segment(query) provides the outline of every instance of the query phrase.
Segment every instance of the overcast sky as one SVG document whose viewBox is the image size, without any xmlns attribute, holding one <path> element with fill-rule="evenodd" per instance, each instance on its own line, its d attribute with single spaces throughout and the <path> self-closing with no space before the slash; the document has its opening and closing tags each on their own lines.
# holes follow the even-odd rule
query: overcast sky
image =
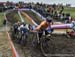
<svg viewBox="0 0 75 57">
<path fill-rule="evenodd" d="M 75 1 L 73 0 L 0 0 L 0 2 L 11 1 L 16 2 L 20 1 L 29 2 L 36 2 L 34 3 L 38 2 L 42 3 L 40 2 L 45 3 L 51 4 L 56 3 L 56 4 L 60 3 L 67 4 L 65 3 L 70 4 L 73 6 L 75 6 Z"/>
</svg>

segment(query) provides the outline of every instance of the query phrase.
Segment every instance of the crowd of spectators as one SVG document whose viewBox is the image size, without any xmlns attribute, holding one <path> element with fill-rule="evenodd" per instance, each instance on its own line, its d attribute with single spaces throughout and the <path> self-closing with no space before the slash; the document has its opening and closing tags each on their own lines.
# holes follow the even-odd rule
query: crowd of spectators
<svg viewBox="0 0 75 57">
<path fill-rule="evenodd" d="M 64 11 L 64 6 L 60 4 L 61 5 L 52 4 L 54 5 L 45 4 L 39 3 L 33 4 L 35 3 L 27 3 L 22 5 L 24 5 L 24 8 L 28 8 L 33 9 L 38 12 L 43 16 L 45 17 L 45 18 L 49 16 L 53 18 L 53 19 L 57 21 L 61 21 L 68 20 L 68 21 L 65 22 L 69 22 L 70 19 L 71 22 L 72 18 L 70 15 L 70 13 L 66 13 L 62 12 Z"/>
<path fill-rule="evenodd" d="M 59 20 L 60 21 L 68 20 L 71 19 L 72 20 L 72 18 L 69 13 L 65 13 L 63 12 L 64 11 L 64 6 L 61 4 L 56 5 L 56 4 L 52 4 L 50 5 L 50 4 L 36 3 L 36 4 L 35 3 L 24 3 L 24 2 L 14 3 L 12 2 L 10 3 L 10 2 L 7 2 L 3 4 L 5 7 L 8 7 L 9 10 L 9 6 L 11 10 L 12 8 L 14 8 L 18 6 L 19 8 L 29 8 L 29 9 L 34 9 L 36 11 L 39 12 L 42 16 L 45 17 L 45 18 L 49 16 L 52 17 L 54 20 L 58 21 Z M 6 9 L 7 9 L 7 8 Z"/>
</svg>

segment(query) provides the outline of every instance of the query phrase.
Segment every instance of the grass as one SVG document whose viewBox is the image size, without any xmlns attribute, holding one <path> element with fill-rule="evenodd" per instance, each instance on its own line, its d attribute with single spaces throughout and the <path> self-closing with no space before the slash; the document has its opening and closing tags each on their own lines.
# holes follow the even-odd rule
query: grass
<svg viewBox="0 0 75 57">
<path fill-rule="evenodd" d="M 4 17 L 4 15 L 1 11 L 0 13 L 0 26 L 2 26 Z"/>
<path fill-rule="evenodd" d="M 41 24 L 39 23 L 43 20 L 33 12 L 31 11 L 23 11 L 26 13 L 38 24 Z"/>
<path fill-rule="evenodd" d="M 66 13 L 70 13 L 70 14 L 74 19 L 75 17 L 75 8 L 73 7 L 64 7 L 64 11 L 62 12 Z"/>
<path fill-rule="evenodd" d="M 26 16 L 24 12 L 21 12 L 21 14 L 26 24 L 30 24 L 33 25 L 33 24 Z"/>
<path fill-rule="evenodd" d="M 8 21 L 12 24 L 13 24 L 18 21 L 21 21 L 17 11 L 13 11 L 13 12 L 7 14 Z"/>
</svg>

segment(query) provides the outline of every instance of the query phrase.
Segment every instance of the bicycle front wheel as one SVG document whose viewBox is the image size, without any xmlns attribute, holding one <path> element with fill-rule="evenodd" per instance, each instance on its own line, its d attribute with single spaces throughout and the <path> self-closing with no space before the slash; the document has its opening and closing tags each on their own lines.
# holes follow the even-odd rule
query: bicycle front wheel
<svg viewBox="0 0 75 57">
<path fill-rule="evenodd" d="M 40 43 L 41 47 L 41 52 L 42 52 L 44 56 L 46 56 L 53 53 L 55 52 L 53 51 L 54 49 L 54 44 L 52 43 L 52 39 L 49 39 L 51 40 L 44 38 L 46 37 L 43 37 Z"/>
</svg>

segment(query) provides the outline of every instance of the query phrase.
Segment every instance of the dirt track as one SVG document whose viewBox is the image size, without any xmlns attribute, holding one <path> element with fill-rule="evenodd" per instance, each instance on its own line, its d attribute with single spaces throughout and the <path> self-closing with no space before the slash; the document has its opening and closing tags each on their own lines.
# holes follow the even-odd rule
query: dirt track
<svg viewBox="0 0 75 57">
<path fill-rule="evenodd" d="M 54 48 L 50 49 L 52 53 L 53 52 L 55 54 L 75 54 L 75 45 L 74 45 L 75 43 L 75 39 L 65 37 L 67 36 L 65 35 L 53 35 L 52 43 Z M 66 29 L 63 29 L 61 30 L 58 29 L 53 32 L 60 33 L 66 33 Z M 52 46 L 51 44 L 50 46 Z"/>
<path fill-rule="evenodd" d="M 57 34 L 51 36 L 54 37 L 50 39 L 52 40 L 48 41 L 48 42 L 50 49 L 49 47 L 50 52 L 47 54 L 61 54 L 60 57 L 62 57 L 63 54 L 64 56 L 65 57 L 66 57 L 65 54 L 67 54 L 67 56 L 68 57 L 69 54 L 69 57 L 72 57 L 70 56 L 74 57 L 75 53 L 75 39 L 73 38 L 67 38 L 66 35 L 55 35 Z M 27 44 L 25 46 L 21 46 L 21 44 L 16 44 L 16 43 L 15 41 L 15 46 L 18 52 L 21 57 L 44 57 L 40 49 L 41 47 L 40 46 L 34 47 L 36 46 L 33 47 L 31 42 L 28 40 Z M 29 37 L 30 40 L 32 37 Z M 50 57 L 49 55 L 48 57 Z M 45 48 L 45 50 L 46 50 L 46 49 Z"/>
<path fill-rule="evenodd" d="M 12 57 L 12 54 L 9 44 L 6 32 L 0 32 L 0 57 Z"/>
<path fill-rule="evenodd" d="M 50 55 L 51 53 L 56 54 L 75 54 L 75 39 L 73 38 L 68 38 L 64 35 L 55 35 L 51 36 L 53 37 L 51 42 L 53 43 L 51 45 L 49 40 L 49 44 L 51 48 L 50 49 L 50 52 L 51 50 Z M 40 46 L 38 49 L 38 47 L 36 48 L 32 47 L 31 43 L 30 43 L 25 46 L 24 47 L 19 44 L 17 44 L 14 42 L 16 48 L 19 53 L 20 57 L 44 57 L 40 51 L 40 48 L 39 50 Z M 75 57 L 73 56 L 69 56 L 70 57 Z M 60 57 L 62 57 L 61 55 Z M 25 20 L 26 20 L 26 19 L 25 18 Z M 30 38 L 31 38 L 31 37 L 30 36 Z M 28 40 L 28 42 L 29 42 L 29 41 Z M 49 55 L 49 57 L 50 57 L 50 56 Z M 65 55 L 65 57 L 66 57 L 66 56 Z M 67 56 L 67 57 L 68 57 L 68 56 Z"/>
</svg>

